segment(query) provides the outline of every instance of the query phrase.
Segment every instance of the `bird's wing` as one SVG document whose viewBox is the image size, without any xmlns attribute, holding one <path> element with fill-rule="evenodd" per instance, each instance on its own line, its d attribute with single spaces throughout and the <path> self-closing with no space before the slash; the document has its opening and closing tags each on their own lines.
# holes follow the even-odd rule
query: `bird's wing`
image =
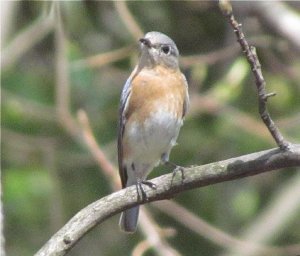
<svg viewBox="0 0 300 256">
<path fill-rule="evenodd" d="M 122 187 L 122 188 L 126 187 L 127 177 L 128 179 L 127 175 L 126 166 L 124 166 L 123 161 L 123 138 L 124 130 L 126 122 L 126 116 L 125 116 L 129 98 L 130 98 L 131 90 L 131 85 L 132 77 L 129 77 L 124 86 L 122 92 L 120 102 L 119 113 L 119 117 L 118 138 L 118 154 L 119 174 L 121 179 Z"/>
<path fill-rule="evenodd" d="M 182 118 L 184 118 L 189 108 L 189 99 L 188 88 L 188 84 L 185 76 L 182 73 L 185 84 L 186 88 L 186 92 L 184 101 L 183 106 Z"/>
</svg>

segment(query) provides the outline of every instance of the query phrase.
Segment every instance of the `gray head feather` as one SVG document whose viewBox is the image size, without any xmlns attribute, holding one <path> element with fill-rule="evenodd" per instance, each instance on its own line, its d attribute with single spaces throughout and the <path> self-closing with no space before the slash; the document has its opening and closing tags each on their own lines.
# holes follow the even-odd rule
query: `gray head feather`
<svg viewBox="0 0 300 256">
<path fill-rule="evenodd" d="M 153 31 L 154 32 L 149 32 L 143 37 L 145 38 L 140 39 L 142 51 L 142 57 L 141 55 L 140 65 L 151 67 L 155 65 L 163 65 L 169 68 L 174 68 L 174 69 L 178 68 L 178 60 L 179 52 L 176 45 L 172 39 L 166 35 L 162 33 Z"/>
</svg>

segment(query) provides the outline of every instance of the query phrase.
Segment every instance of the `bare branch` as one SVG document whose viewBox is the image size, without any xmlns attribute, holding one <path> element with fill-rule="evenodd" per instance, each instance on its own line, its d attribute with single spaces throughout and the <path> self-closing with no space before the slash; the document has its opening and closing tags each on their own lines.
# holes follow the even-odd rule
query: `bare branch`
<svg viewBox="0 0 300 256">
<path fill-rule="evenodd" d="M 283 37 L 287 39 L 296 47 L 299 52 L 300 50 L 300 18 L 299 13 L 294 11 L 283 3 L 278 1 L 274 1 L 270 2 L 266 1 L 257 1 L 253 6 L 257 11 L 261 17 Z"/>
<path fill-rule="evenodd" d="M 71 68 L 78 69 L 86 67 L 94 68 L 98 68 L 102 66 L 107 65 L 109 64 L 130 56 L 132 48 L 132 46 L 127 46 L 119 49 L 110 51 L 111 52 L 101 53 L 81 60 L 77 60 L 75 61 L 71 64 Z"/>
<path fill-rule="evenodd" d="M 2 52 L 1 61 L 1 65 L 3 69 L 8 67 L 15 63 L 18 59 L 38 42 L 44 38 L 48 33 L 52 31 L 54 22 L 53 15 L 53 10 L 46 16 L 44 14 L 40 17 L 31 25 L 22 32 L 17 35 L 8 45 Z"/>
<path fill-rule="evenodd" d="M 233 56 L 238 53 L 238 50 L 236 46 L 227 46 L 227 47 L 213 51 L 208 53 L 195 55 L 187 56 L 182 56 L 180 62 L 181 66 L 185 68 L 187 68 L 193 65 L 201 63 L 206 63 L 204 64 L 212 65 L 218 61 L 226 60 L 230 57 Z"/>
<path fill-rule="evenodd" d="M 114 3 L 115 7 L 119 14 L 121 18 L 128 30 L 136 41 L 142 37 L 144 33 L 143 33 L 142 29 L 141 29 L 128 9 L 126 1 L 114 1 Z"/>
<path fill-rule="evenodd" d="M 214 96 L 213 91 L 204 95 L 192 95 L 190 102 L 190 109 L 187 118 L 190 118 L 199 113 L 204 112 L 220 116 L 227 118 L 227 120 L 231 121 L 233 125 L 242 129 L 247 132 L 265 140 L 269 142 L 273 142 L 271 135 L 270 137 L 268 131 L 262 123 L 248 115 L 240 110 L 234 108 L 234 107 L 227 105 L 223 102 L 219 100 Z"/>
<path fill-rule="evenodd" d="M 280 253 L 286 256 L 293 256 L 299 251 L 300 245 L 291 245 L 278 247 L 274 246 L 267 246 L 251 240 L 242 240 L 234 237 L 211 225 L 205 221 L 178 204 L 173 201 L 158 201 L 153 204 L 156 208 L 163 212 L 196 233 L 206 238 L 216 244 L 225 248 L 239 248 L 241 251 L 236 255 L 240 255 L 249 250 L 255 250 L 256 255 L 263 253 L 267 253 L 273 255 Z"/>
<path fill-rule="evenodd" d="M 147 250 L 151 248 L 149 242 L 146 240 L 145 240 L 141 242 L 137 244 L 137 245 L 132 252 L 131 256 L 140 256 L 144 254 Z"/>
<path fill-rule="evenodd" d="M 181 66 L 185 68 L 189 68 L 189 67 L 197 64 L 202 63 L 209 65 L 212 65 L 218 62 L 225 61 L 226 61 L 232 57 L 233 57 L 239 53 L 239 48 L 235 45 L 229 45 L 231 46 L 226 46 L 216 50 L 207 53 L 191 55 L 187 56 L 181 56 L 180 62 Z M 275 40 L 269 36 L 268 37 L 264 36 L 254 36 L 256 37 L 252 37 L 247 40 L 251 43 L 261 47 L 266 48 L 274 45 L 277 46 L 281 44 L 283 42 L 277 39 Z"/>
<path fill-rule="evenodd" d="M 2 107 L 7 105 L 10 106 L 12 105 L 21 116 L 25 116 L 29 119 L 36 119 L 40 121 L 47 122 L 56 122 L 55 109 L 51 106 L 46 105 L 39 102 L 30 100 L 22 96 L 13 93 L 8 90 L 1 88 L 2 100 Z"/>
<path fill-rule="evenodd" d="M 56 70 L 56 108 L 58 119 L 60 123 L 69 134 L 74 138 L 80 138 L 80 132 L 75 121 L 72 116 L 69 109 L 70 105 L 70 88 L 69 67 L 67 57 L 67 53 L 66 38 L 64 33 L 60 10 L 60 5 L 59 1 L 54 3 L 56 21 L 55 26 L 55 38 L 56 60 L 55 66 Z"/>
<path fill-rule="evenodd" d="M 86 114 L 83 110 L 79 110 L 78 115 L 79 123 L 82 125 L 83 139 L 94 158 L 103 171 L 103 172 L 108 179 L 112 188 L 115 190 L 121 187 L 120 181 L 116 167 L 111 163 L 97 143 L 91 128 L 89 122 L 88 118 Z M 155 223 L 151 218 L 147 212 L 146 208 L 140 208 L 140 223 L 139 228 L 141 229 L 148 241 L 147 243 L 143 243 L 143 246 L 139 247 L 136 253 L 140 252 L 140 249 L 145 249 L 146 244 L 150 247 L 157 251 L 158 255 L 164 255 L 175 256 L 179 255 L 166 241 L 163 236 L 159 231 Z"/>
<path fill-rule="evenodd" d="M 288 149 L 289 143 L 285 140 L 277 127 L 271 118 L 266 106 L 267 100 L 272 94 L 267 94 L 265 87 L 266 83 L 262 74 L 261 65 L 260 63 L 254 47 L 249 45 L 242 30 L 242 25 L 237 22 L 233 14 L 231 4 L 226 0 L 222 0 L 219 5 L 221 10 L 226 18 L 227 18 L 229 23 L 232 27 L 243 52 L 247 59 L 247 60 L 251 67 L 252 72 L 255 78 L 256 85 L 258 92 L 258 96 L 259 112 L 262 119 L 271 134 L 279 147 L 284 150 Z"/>
<path fill-rule="evenodd" d="M 117 177 L 117 171 L 115 167 L 107 158 L 102 150 L 97 143 L 97 142 L 93 134 L 86 112 L 82 110 L 79 110 L 77 114 L 79 122 L 81 126 L 83 135 L 83 139 L 90 152 L 99 166 L 103 171 L 106 177 L 110 180 L 111 186 L 115 189 L 120 188 L 121 186 L 119 177 Z"/>
<path fill-rule="evenodd" d="M 68 251 L 77 243 L 82 236 L 97 225 L 113 215 L 131 207 L 153 201 L 172 198 L 179 193 L 193 188 L 206 186 L 222 182 L 250 176 L 265 172 L 282 168 L 300 166 L 300 144 L 292 144 L 289 151 L 283 151 L 279 149 L 273 149 L 259 152 L 209 164 L 195 167 L 185 168 L 185 178 L 183 181 L 180 174 L 172 178 L 172 173 L 160 176 L 150 181 L 157 185 L 156 189 L 152 189 L 148 187 L 143 187 L 147 197 L 139 202 L 135 186 L 128 187 L 105 197 L 89 205 L 80 211 L 39 250 L 36 254 L 36 256 L 64 255 Z"/>
<path fill-rule="evenodd" d="M 19 2 L 15 1 L 2 1 L 1 4 L 1 8 L 0 12 L 1 18 L 0 16 L 1 22 L 1 44 L 1 48 L 4 46 L 7 41 L 7 39 L 11 32 L 15 18 L 15 14 L 18 7 Z"/>
<path fill-rule="evenodd" d="M 292 219 L 296 219 L 296 216 L 300 209 L 300 172 L 297 172 L 284 183 L 281 186 L 273 199 L 270 199 L 268 204 L 263 211 L 260 212 L 253 222 L 252 222 L 241 232 L 239 237 L 244 240 L 251 241 L 254 243 L 269 243 L 273 238 L 273 240 L 279 237 L 284 231 Z M 237 256 L 243 254 L 243 256 L 250 256 L 261 255 L 261 251 L 259 247 L 255 246 L 251 246 L 246 249 L 244 247 L 237 245 L 228 248 L 228 252 L 221 255 L 232 256 Z M 273 251 L 269 251 L 269 255 L 276 255 L 280 254 L 285 256 L 290 255 L 298 255 L 300 251 L 300 244 L 296 245 L 293 245 L 277 247 L 272 247 Z"/>
<path fill-rule="evenodd" d="M 165 236 L 162 231 L 162 230 L 155 222 L 144 208 L 140 208 L 144 210 L 141 210 L 139 216 L 139 223 L 140 223 L 139 227 L 145 235 L 147 239 L 149 246 L 155 251 L 157 255 L 164 256 L 180 256 L 180 254 L 167 243 L 165 239 L 161 239 L 165 237 Z"/>
</svg>

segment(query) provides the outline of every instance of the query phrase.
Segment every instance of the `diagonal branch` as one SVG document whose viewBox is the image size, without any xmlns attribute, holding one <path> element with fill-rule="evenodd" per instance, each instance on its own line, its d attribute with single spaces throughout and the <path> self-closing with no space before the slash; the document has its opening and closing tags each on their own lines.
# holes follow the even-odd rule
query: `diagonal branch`
<svg viewBox="0 0 300 256">
<path fill-rule="evenodd" d="M 191 167 L 185 169 L 185 179 L 181 180 L 181 175 L 179 174 L 172 178 L 172 173 L 160 176 L 150 181 L 156 184 L 156 189 L 152 189 L 148 187 L 144 188 L 147 198 L 147 200 L 138 201 L 136 191 L 136 187 L 132 186 L 109 195 L 89 205 L 80 211 L 39 250 L 35 255 L 38 256 L 65 255 L 84 235 L 98 224 L 104 221 L 108 218 L 124 210 L 137 205 L 153 201 L 172 198 L 179 193 L 193 188 L 197 188 L 226 181 L 233 180 L 254 175 L 261 173 L 286 167 L 291 167 L 300 166 L 300 144 L 292 144 L 289 151 L 283 151 L 279 149 L 273 149 L 250 154 L 222 161 L 200 166 Z"/>
<path fill-rule="evenodd" d="M 126 46 L 119 49 L 110 51 L 105 53 L 102 53 L 82 59 L 74 61 L 71 65 L 72 68 L 76 70 L 79 69 L 88 67 L 91 68 L 98 68 L 112 63 L 118 61 L 131 55 L 132 46 Z"/>
<path fill-rule="evenodd" d="M 299 13 L 292 10 L 286 3 L 278 1 L 256 1 L 253 5 L 254 10 L 262 17 L 264 21 L 265 21 L 283 37 L 293 44 L 299 53 L 300 51 L 300 18 Z"/>
<path fill-rule="evenodd" d="M 239 232 L 239 239 L 250 241 L 255 244 L 269 244 L 278 240 L 279 237 L 287 237 L 283 235 L 285 230 L 289 228 L 295 228 L 291 224 L 293 219 L 295 219 L 297 224 L 297 213 L 299 213 L 300 207 L 300 172 L 298 171 L 279 186 L 274 193 L 273 198 L 268 199 L 267 205 L 255 216 L 254 220 L 242 227 Z M 241 255 L 245 256 L 268 255 L 278 255 L 287 256 L 289 255 L 294 256 L 299 255 L 300 249 L 300 244 L 298 240 L 298 244 L 283 245 L 277 246 L 268 246 L 270 250 L 260 250 L 264 248 L 249 245 L 245 251 L 246 247 L 236 244 L 232 244 L 232 246 L 226 248 L 229 249 L 221 254 L 223 256 L 236 256 Z M 285 240 L 288 242 L 289 238 Z"/>
<path fill-rule="evenodd" d="M 36 44 L 44 38 L 52 31 L 54 26 L 53 9 L 51 9 L 49 13 L 38 18 L 29 26 L 17 35 L 6 47 L 2 52 L 1 63 L 2 69 L 6 69 L 12 65 L 20 58 L 30 49 Z"/>
<path fill-rule="evenodd" d="M 283 150 L 287 150 L 289 147 L 289 142 L 285 140 L 277 127 L 271 118 L 266 105 L 268 98 L 275 95 L 275 93 L 266 93 L 266 89 L 265 87 L 266 83 L 263 76 L 260 63 L 257 55 L 255 47 L 249 45 L 242 30 L 242 24 L 238 23 L 233 14 L 232 7 L 228 0 L 221 0 L 219 5 L 221 10 L 231 26 L 237 38 L 238 43 L 240 44 L 241 48 L 247 59 L 247 60 L 251 67 L 252 72 L 255 78 L 255 81 L 258 92 L 258 97 L 259 113 L 263 121 L 274 139 L 279 147 Z"/>
<path fill-rule="evenodd" d="M 83 138 L 88 148 L 96 161 L 103 171 L 109 182 L 113 190 L 119 189 L 121 185 L 119 177 L 117 174 L 117 170 L 115 166 L 111 163 L 97 143 L 91 128 L 90 125 L 87 114 L 82 110 L 78 110 L 78 118 L 79 122 L 82 127 Z M 143 248 L 153 248 L 157 255 L 172 256 L 178 256 L 179 254 L 168 243 L 163 235 L 158 229 L 154 222 L 147 212 L 146 208 L 140 207 L 140 223 L 139 227 L 142 232 L 147 239 L 147 243 L 143 243 L 141 247 L 138 251 Z"/>
<path fill-rule="evenodd" d="M 153 204 L 158 210 L 164 213 L 192 231 L 198 234 L 207 239 L 215 244 L 225 248 L 231 249 L 232 248 L 241 250 L 236 255 L 244 255 L 246 249 L 247 252 L 251 251 L 257 253 L 251 255 L 268 255 L 277 255 L 281 254 L 287 256 L 295 256 L 300 250 L 300 244 L 296 244 L 284 246 L 278 246 L 264 245 L 263 241 L 252 240 L 248 238 L 237 238 L 221 230 L 205 221 L 195 214 L 189 211 L 183 207 L 172 200 L 167 201 L 166 200 L 162 201 L 158 201 Z M 232 256 L 232 252 L 228 254 Z"/>
<path fill-rule="evenodd" d="M 134 38 L 137 40 L 142 37 L 144 33 L 143 32 L 139 25 L 136 21 L 131 13 L 128 8 L 127 5 L 126 1 L 114 1 L 114 4 L 117 11 L 120 17 L 124 23 L 126 27 L 133 37 Z"/>
</svg>

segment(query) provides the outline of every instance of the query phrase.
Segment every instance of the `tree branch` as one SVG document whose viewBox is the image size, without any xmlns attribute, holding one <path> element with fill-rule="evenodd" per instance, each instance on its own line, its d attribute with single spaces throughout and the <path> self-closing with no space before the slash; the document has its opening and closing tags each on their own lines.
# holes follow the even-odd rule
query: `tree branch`
<svg viewBox="0 0 300 256">
<path fill-rule="evenodd" d="M 168 201 L 160 201 L 153 203 L 154 207 L 190 230 L 196 233 L 217 245 L 225 248 L 232 249 L 241 250 L 235 255 L 241 255 L 245 256 L 249 251 L 254 252 L 250 255 L 276 255 L 295 256 L 300 250 L 300 244 L 296 244 L 284 246 L 278 246 L 264 245 L 267 243 L 264 241 L 258 241 L 254 239 L 243 237 L 235 237 L 210 224 L 203 219 L 201 219 L 195 214 L 186 209 L 172 200 Z M 229 252 L 228 256 L 232 256 L 234 254 Z M 271 229 L 265 226 L 263 227 L 267 230 Z M 277 234 L 275 231 L 273 234 Z M 299 191 L 299 185 L 298 188 Z"/>
<path fill-rule="evenodd" d="M 18 34 L 6 47 L 2 52 L 1 61 L 1 66 L 2 70 L 6 69 L 12 65 L 30 49 L 37 43 L 47 36 L 53 29 L 54 25 L 53 10 L 52 8 L 50 12 L 46 17 L 45 14 L 38 18 L 29 26 L 23 31 Z"/>
<path fill-rule="evenodd" d="M 259 246 L 243 246 L 236 244 L 226 248 L 228 250 L 220 254 L 220 256 L 237 256 L 241 255 L 245 256 L 270 255 L 294 256 L 299 255 L 300 249 L 300 243 L 287 245 L 273 246 L 269 245 L 273 242 L 277 241 L 279 237 L 286 237 L 285 229 L 286 230 L 294 227 L 292 223 L 293 219 L 297 224 L 297 213 L 299 213 L 300 207 L 300 172 L 297 172 L 286 180 L 280 184 L 280 186 L 274 190 L 272 197 L 268 199 L 268 202 L 263 209 L 258 212 L 255 217 L 250 223 L 243 225 L 238 233 L 239 235 L 239 239 L 246 241 L 251 241 L 252 244 L 268 244 L 267 248 L 264 249 Z M 289 242 L 287 238 L 285 242 Z"/>
<path fill-rule="evenodd" d="M 259 113 L 263 121 L 274 139 L 279 147 L 283 150 L 289 149 L 289 142 L 285 140 L 277 127 L 271 118 L 266 105 L 268 98 L 275 95 L 275 93 L 266 93 L 266 89 L 265 87 L 266 83 L 263 76 L 260 63 L 257 55 L 255 47 L 249 45 L 242 30 L 242 24 L 238 23 L 233 14 L 232 7 L 228 0 L 221 0 L 219 5 L 221 10 L 231 26 L 235 34 L 243 52 L 247 60 L 251 67 L 252 72 L 254 76 L 257 89 L 258 93 L 258 97 Z"/>
<path fill-rule="evenodd" d="M 126 46 L 119 49 L 108 51 L 110 52 L 102 53 L 74 61 L 75 62 L 71 63 L 71 68 L 75 69 L 75 70 L 88 67 L 89 68 L 98 68 L 112 63 L 118 61 L 122 59 L 130 56 L 133 47 L 131 46 Z"/>
<path fill-rule="evenodd" d="M 124 24 L 135 40 L 139 40 L 144 34 L 144 33 L 138 24 L 129 10 L 125 1 L 114 1 L 114 4 L 117 11 Z"/>
<path fill-rule="evenodd" d="M 116 192 L 90 204 L 79 212 L 60 230 L 36 253 L 36 256 L 65 255 L 84 235 L 98 224 L 104 221 L 108 218 L 124 210 L 139 204 L 143 204 L 153 201 L 172 198 L 179 193 L 193 188 L 197 188 L 226 181 L 232 180 L 286 167 L 293 167 L 300 166 L 300 144 L 290 144 L 290 151 L 283 151 L 279 149 L 273 149 L 250 154 L 222 161 L 200 166 L 185 168 L 185 178 L 183 181 L 179 173 L 172 180 L 172 173 L 160 176 L 150 181 L 156 184 L 156 189 L 152 189 L 146 186 L 143 188 L 148 198 L 138 201 L 136 187 L 132 186 Z"/>
<path fill-rule="evenodd" d="M 83 138 L 89 150 L 98 164 L 101 169 L 107 178 L 114 191 L 121 188 L 120 180 L 118 175 L 117 168 L 111 163 L 97 143 L 91 128 L 90 125 L 87 114 L 82 110 L 78 110 L 78 120 L 82 127 Z M 152 248 L 156 251 L 157 255 L 170 256 L 179 256 L 175 249 L 170 246 L 163 235 L 157 227 L 145 208 L 141 207 L 139 215 L 140 220 L 140 224 L 139 228 L 147 239 L 147 242 L 142 244 L 133 254 L 140 252 L 143 249 Z"/>
<path fill-rule="evenodd" d="M 256 1 L 253 7 L 264 20 L 273 28 L 284 38 L 288 40 L 294 45 L 298 52 L 300 52 L 300 19 L 299 14 L 291 9 L 286 3 L 282 2 L 274 1 L 270 2 L 266 1 Z"/>
<path fill-rule="evenodd" d="M 73 117 L 70 110 L 70 80 L 68 72 L 68 63 L 66 51 L 66 45 L 67 39 L 66 39 L 63 27 L 59 3 L 54 3 L 56 19 L 55 33 L 56 53 L 56 73 L 57 77 L 56 82 L 56 103 L 58 120 L 64 129 L 78 142 L 82 145 L 86 145 L 101 168 L 110 181 L 111 186 L 115 189 L 120 187 L 120 181 L 116 174 L 115 168 L 106 157 L 102 149 L 98 146 L 89 124 L 88 118 L 84 111 L 78 111 L 79 124 L 83 127 L 79 127 L 78 122 Z M 143 231 L 146 237 L 152 237 L 155 235 L 158 239 L 155 244 L 164 249 L 164 251 L 169 251 L 168 255 L 176 255 L 173 248 L 171 248 L 162 236 L 158 232 L 154 233 L 155 229 L 152 227 L 152 233 L 144 228 Z M 102 59 L 102 64 L 104 64 L 108 61 L 112 61 L 120 57 L 120 54 L 124 54 L 124 49 L 107 54 L 103 54 L 98 60 Z M 140 210 L 141 214 L 146 210 L 142 208 Z M 147 219 L 148 214 L 143 217 Z M 153 222 L 148 221 L 149 225 Z"/>
</svg>

